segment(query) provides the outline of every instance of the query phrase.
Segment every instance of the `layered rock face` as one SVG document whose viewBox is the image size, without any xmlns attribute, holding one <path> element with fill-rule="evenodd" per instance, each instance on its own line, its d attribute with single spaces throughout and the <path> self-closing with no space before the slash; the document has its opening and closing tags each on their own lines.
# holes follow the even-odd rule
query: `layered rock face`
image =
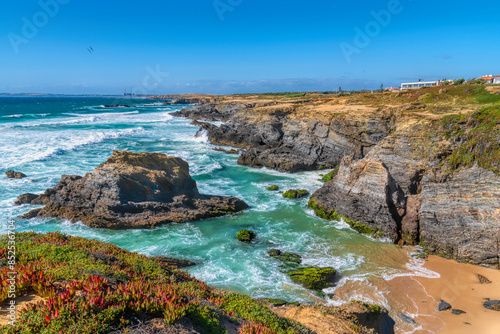
<svg viewBox="0 0 500 334">
<path fill-rule="evenodd" d="M 419 212 L 420 236 L 424 245 L 431 251 L 444 256 L 460 259 L 466 259 L 474 263 L 486 264 L 500 267 L 500 178 L 490 171 L 476 166 L 458 172 L 450 177 L 444 184 L 425 178 L 421 196 L 421 206 Z"/>
<path fill-rule="evenodd" d="M 29 213 L 25 217 L 57 217 L 74 221 L 80 221 L 89 226 L 114 229 L 154 227 L 163 223 L 193 221 L 238 212 L 248 207 L 246 203 L 234 197 L 212 196 L 199 194 L 196 183 L 189 174 L 189 165 L 180 158 L 167 156 L 159 153 L 136 153 L 125 151 L 114 151 L 112 156 L 91 173 L 87 173 L 84 177 L 63 175 L 58 185 L 36 198 L 33 203 L 46 203 L 45 207 Z"/>
<path fill-rule="evenodd" d="M 418 127 L 413 127 L 408 130 L 386 138 L 363 159 L 355 161 L 344 159 L 337 176 L 313 194 L 310 204 L 321 217 L 338 219 L 341 215 L 356 229 L 363 233 L 390 238 L 394 242 L 423 245 L 427 251 L 466 262 L 500 267 L 500 177 L 491 171 L 477 166 L 463 168 L 453 173 L 446 173 L 439 166 L 439 160 L 449 152 L 450 146 L 445 142 L 430 149 L 436 152 L 425 161 L 413 158 L 412 153 L 419 144 L 414 137 L 420 133 Z M 358 229 L 365 225 L 367 229 Z"/>
<path fill-rule="evenodd" d="M 219 126 L 207 123 L 198 122 L 202 130 L 207 130 L 210 143 L 244 148 L 238 163 L 254 167 L 264 167 L 291 172 L 328 168 L 337 166 L 344 155 L 351 155 L 358 159 L 363 157 L 382 139 L 390 132 L 392 119 L 390 114 L 377 113 L 375 109 L 367 108 L 361 112 L 354 107 L 347 107 L 347 111 L 352 111 L 353 115 L 347 117 L 342 107 L 333 105 L 325 110 L 313 105 L 303 106 L 295 104 L 278 104 L 269 102 L 268 104 L 233 104 L 205 105 L 181 111 L 175 114 L 196 120 L 221 121 L 226 123 Z"/>
</svg>

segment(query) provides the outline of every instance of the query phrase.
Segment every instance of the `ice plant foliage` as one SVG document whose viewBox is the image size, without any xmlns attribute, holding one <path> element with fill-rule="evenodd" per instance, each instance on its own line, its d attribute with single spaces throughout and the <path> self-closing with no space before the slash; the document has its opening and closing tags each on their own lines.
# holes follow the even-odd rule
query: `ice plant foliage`
<svg viewBox="0 0 500 334">
<path fill-rule="evenodd" d="M 0 333 L 105 333 L 115 330 L 126 329 L 139 319 L 162 318 L 166 326 L 174 324 L 184 318 L 206 333 L 227 333 L 224 323 L 234 323 L 241 326 L 240 333 L 309 333 L 304 328 L 293 322 L 278 317 L 256 301 L 249 297 L 214 289 L 184 272 L 165 267 L 155 259 L 127 251 L 110 244 L 66 235 L 56 232 L 43 235 L 30 232 L 16 235 L 18 249 L 16 253 L 17 273 L 16 296 L 35 295 L 42 298 L 40 302 L 29 304 L 23 308 L 14 327 L 8 326 L 0 327 Z M 8 269 L 4 260 L 0 260 L 0 304 L 7 300 Z M 0 256 L 5 252 L 7 241 L 6 236 L 0 236 Z"/>
</svg>

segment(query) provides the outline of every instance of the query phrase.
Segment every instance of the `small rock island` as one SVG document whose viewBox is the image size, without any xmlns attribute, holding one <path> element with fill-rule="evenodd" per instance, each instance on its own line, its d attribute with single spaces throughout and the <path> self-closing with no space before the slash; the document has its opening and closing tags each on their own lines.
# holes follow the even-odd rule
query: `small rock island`
<svg viewBox="0 0 500 334">
<path fill-rule="evenodd" d="M 216 217 L 241 211 L 249 207 L 243 200 L 233 197 L 203 195 L 199 193 L 195 180 L 189 175 L 189 164 L 180 158 L 158 153 L 137 153 L 126 151 L 114 151 L 112 156 L 93 171 L 82 177 L 75 175 L 63 175 L 58 185 L 32 200 L 32 204 L 46 204 L 44 208 L 30 211 L 21 218 L 48 217 L 57 217 L 75 222 L 79 221 L 91 227 L 115 229 L 144 228 L 152 228 L 161 224 L 173 222 L 178 223 Z"/>
</svg>

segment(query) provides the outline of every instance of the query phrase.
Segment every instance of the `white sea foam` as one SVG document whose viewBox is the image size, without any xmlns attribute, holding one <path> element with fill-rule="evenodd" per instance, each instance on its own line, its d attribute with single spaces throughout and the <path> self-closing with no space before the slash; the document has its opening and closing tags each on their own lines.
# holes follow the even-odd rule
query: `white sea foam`
<svg viewBox="0 0 500 334">
<path fill-rule="evenodd" d="M 16 155 L 9 157 L 4 157 L 0 164 L 1 168 L 9 168 L 21 165 L 30 162 L 44 160 L 63 153 L 74 150 L 83 146 L 93 144 L 99 143 L 103 141 L 133 135 L 144 130 L 141 126 L 137 128 L 124 130 L 113 132 L 107 132 L 99 131 L 87 133 L 81 132 L 79 136 L 74 136 L 70 135 L 62 138 L 55 138 L 42 144 L 43 138 L 37 141 L 17 146 L 15 150 L 22 155 Z M 47 146 L 40 150 L 41 145 Z"/>
<path fill-rule="evenodd" d="M 363 256 L 358 256 L 352 253 L 341 256 L 333 256 L 326 254 L 316 254 L 312 257 L 304 256 L 302 262 L 303 264 L 318 267 L 330 267 L 334 268 L 338 270 L 341 269 L 342 271 L 353 270 L 357 269 L 362 264 L 366 261 Z M 314 251 L 314 246 L 310 248 Z"/>
<path fill-rule="evenodd" d="M 100 119 L 97 117 L 87 117 L 85 118 L 81 118 L 69 120 L 60 121 L 56 122 L 32 123 L 31 123 L 16 125 L 15 127 L 28 127 L 49 126 L 70 125 L 75 125 L 91 123 L 97 122 Z"/>
<path fill-rule="evenodd" d="M 199 132 L 194 136 L 189 134 L 188 134 L 176 136 L 173 140 L 175 141 L 182 142 L 189 142 L 202 143 L 204 144 L 209 142 L 208 137 L 208 132 L 207 130 L 203 130 Z"/>
<path fill-rule="evenodd" d="M 410 257 L 409 261 L 406 265 L 409 271 L 407 272 L 391 272 L 385 273 L 381 276 L 386 280 L 391 280 L 397 277 L 401 277 L 408 276 L 413 277 L 413 276 L 429 278 L 439 278 L 441 277 L 439 273 L 430 270 L 426 268 L 424 268 L 425 260 L 412 257 Z"/>
</svg>

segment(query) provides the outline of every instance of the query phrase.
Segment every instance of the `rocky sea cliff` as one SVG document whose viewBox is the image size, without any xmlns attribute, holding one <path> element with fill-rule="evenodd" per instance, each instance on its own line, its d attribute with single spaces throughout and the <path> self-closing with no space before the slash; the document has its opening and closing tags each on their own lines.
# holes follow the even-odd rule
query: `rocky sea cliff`
<svg viewBox="0 0 500 334">
<path fill-rule="evenodd" d="M 212 144 L 244 148 L 237 163 L 254 167 L 265 167 L 290 172 L 335 168 L 336 175 L 312 195 L 308 205 L 321 217 L 327 219 L 343 219 L 357 231 L 380 238 L 388 238 L 398 244 L 421 245 L 429 252 L 461 261 L 500 267 L 500 162 L 499 147 L 500 95 L 480 85 L 438 87 L 395 93 L 361 93 L 335 97 L 313 94 L 295 98 L 255 95 L 232 96 L 219 98 L 216 103 L 206 103 L 179 111 L 174 115 L 190 118 L 206 132 Z"/>
</svg>

